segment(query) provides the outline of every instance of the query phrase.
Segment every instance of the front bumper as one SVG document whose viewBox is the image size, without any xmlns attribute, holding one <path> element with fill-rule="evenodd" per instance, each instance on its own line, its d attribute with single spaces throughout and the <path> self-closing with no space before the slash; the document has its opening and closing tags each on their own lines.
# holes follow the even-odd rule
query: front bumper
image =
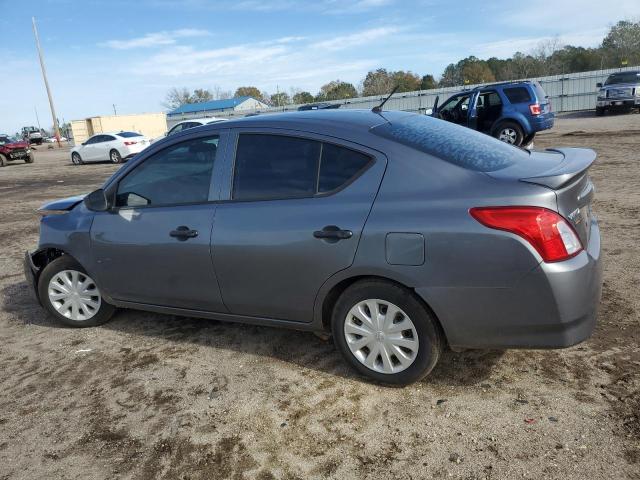
<svg viewBox="0 0 640 480">
<path fill-rule="evenodd" d="M 633 97 L 629 98 L 608 98 L 606 99 L 598 98 L 595 105 L 599 108 L 631 108 L 640 107 L 640 97 Z"/>
<path fill-rule="evenodd" d="M 597 221 L 593 217 L 588 247 L 578 255 L 566 261 L 554 263 L 542 263 L 526 275 L 514 286 L 506 288 L 483 287 L 424 289 L 415 289 L 430 305 L 440 320 L 450 345 L 455 348 L 563 348 L 582 342 L 590 336 L 595 326 L 598 306 L 601 298 L 603 265 L 600 253 L 600 233 Z"/>
<path fill-rule="evenodd" d="M 33 292 L 37 300 L 40 302 L 38 291 L 38 279 L 40 274 L 40 270 L 35 264 L 33 260 L 33 255 L 30 251 L 26 251 L 24 256 L 23 263 L 23 268 L 26 280 L 30 288 Z"/>
</svg>

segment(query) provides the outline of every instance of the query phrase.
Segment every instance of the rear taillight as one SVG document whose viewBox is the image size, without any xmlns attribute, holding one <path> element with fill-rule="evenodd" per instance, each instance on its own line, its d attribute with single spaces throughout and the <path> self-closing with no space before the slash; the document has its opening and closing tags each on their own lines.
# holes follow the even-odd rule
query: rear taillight
<svg viewBox="0 0 640 480">
<path fill-rule="evenodd" d="M 564 218 L 554 211 L 545 208 L 537 207 L 518 206 L 516 207 L 482 207 L 470 209 L 470 214 L 482 224 L 490 228 L 507 231 L 520 236 L 528 241 L 542 257 L 545 262 L 556 262 L 568 259 L 578 254 L 583 248 L 580 240 L 574 230 Z"/>
<path fill-rule="evenodd" d="M 540 105 L 536 103 L 537 104 L 533 104 L 529 105 L 530 111 L 532 115 L 540 115 L 542 112 L 541 106 Z"/>
<path fill-rule="evenodd" d="M 129 146 L 137 144 L 137 142 L 135 141 L 125 141 L 124 144 L 125 146 Z"/>
</svg>

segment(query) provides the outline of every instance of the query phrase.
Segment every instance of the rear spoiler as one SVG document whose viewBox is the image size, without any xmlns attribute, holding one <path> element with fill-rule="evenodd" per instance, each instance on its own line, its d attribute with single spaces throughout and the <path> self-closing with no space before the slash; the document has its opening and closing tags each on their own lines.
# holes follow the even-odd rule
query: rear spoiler
<svg viewBox="0 0 640 480">
<path fill-rule="evenodd" d="M 561 188 L 570 182 L 575 178 L 583 174 L 594 162 L 597 156 L 596 152 L 592 149 L 578 148 L 557 148 L 555 149 L 545 149 L 550 153 L 561 154 L 564 158 L 562 162 L 550 169 L 532 177 L 521 178 L 520 181 L 546 186 L 555 190 Z"/>
</svg>

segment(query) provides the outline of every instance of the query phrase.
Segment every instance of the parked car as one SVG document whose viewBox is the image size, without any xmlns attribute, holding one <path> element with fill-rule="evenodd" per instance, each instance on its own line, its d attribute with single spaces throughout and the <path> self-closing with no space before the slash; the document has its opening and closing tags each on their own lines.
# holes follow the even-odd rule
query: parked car
<svg viewBox="0 0 640 480">
<path fill-rule="evenodd" d="M 189 130 L 158 141 L 118 171 L 99 189 L 88 195 L 50 202 L 42 207 L 39 248 L 25 255 L 25 272 L 43 306 L 60 322 L 76 327 L 104 324 L 118 307 L 312 331 L 332 332 L 336 347 L 356 370 L 377 381 L 402 385 L 422 378 L 434 367 L 443 348 L 566 347 L 586 339 L 594 328 L 602 281 L 599 227 L 590 207 L 595 192 L 587 171 L 597 155 L 591 149 L 563 148 L 531 153 L 458 125 L 412 113 L 353 110 L 324 110 L 255 116 Z"/>
<path fill-rule="evenodd" d="M 296 110 L 301 111 L 316 110 L 331 109 L 336 109 L 340 108 L 341 104 L 333 104 L 324 102 L 322 103 L 308 104 L 302 105 Z"/>
<path fill-rule="evenodd" d="M 31 144 L 39 145 L 43 143 L 44 137 L 42 134 L 41 130 L 33 126 L 22 127 L 22 134 L 23 140 L 28 142 Z"/>
<path fill-rule="evenodd" d="M 185 120 L 180 122 L 176 124 L 167 132 L 165 136 L 172 135 L 194 127 L 215 123 L 228 120 L 224 118 L 211 117 L 207 118 L 202 118 Z"/>
<path fill-rule="evenodd" d="M 6 166 L 8 162 L 13 161 L 22 160 L 26 163 L 33 163 L 34 158 L 28 142 L 6 135 L 0 134 L 0 167 Z"/>
<path fill-rule="evenodd" d="M 115 133 L 103 133 L 94 135 L 83 143 L 72 148 L 71 153 L 71 162 L 77 165 L 89 162 L 110 160 L 114 163 L 120 163 L 124 160 L 132 157 L 146 148 L 150 143 L 148 138 L 137 132 L 122 131 Z"/>
<path fill-rule="evenodd" d="M 533 141 L 536 133 L 553 127 L 555 115 L 552 111 L 549 100 L 540 84 L 534 81 L 519 81 L 488 85 L 455 94 L 446 100 L 441 106 L 437 106 L 438 98 L 434 107 L 426 112 L 432 116 L 488 134 L 504 142 L 517 146 L 529 146 Z"/>
<path fill-rule="evenodd" d="M 54 143 L 57 141 L 55 137 L 47 137 L 45 140 L 46 143 Z M 60 136 L 60 141 L 62 142 L 66 142 L 68 139 L 66 137 L 62 136 Z"/>
<path fill-rule="evenodd" d="M 640 71 L 626 71 L 609 75 L 604 84 L 598 82 L 596 85 L 599 89 L 597 97 L 595 114 L 599 116 L 604 115 L 606 111 L 614 110 L 627 110 L 638 109 L 640 112 Z"/>
</svg>

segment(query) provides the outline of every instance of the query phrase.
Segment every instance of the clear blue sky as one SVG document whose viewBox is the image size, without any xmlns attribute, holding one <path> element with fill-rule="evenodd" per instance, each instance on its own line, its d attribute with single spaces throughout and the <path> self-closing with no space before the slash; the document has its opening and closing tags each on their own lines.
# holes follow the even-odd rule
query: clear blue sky
<svg viewBox="0 0 640 480">
<path fill-rule="evenodd" d="M 440 75 L 446 65 L 469 55 L 506 57 L 518 50 L 528 52 L 544 39 L 558 35 L 562 43 L 589 46 L 597 45 L 610 25 L 620 19 L 640 16 L 639 0 L 531 0 L 527 2 L 456 0 L 272 0 L 182 0 L 29 0 L 0 0 L 0 132 L 14 132 L 24 125 L 36 125 L 34 107 L 38 111 L 41 126 L 48 129 L 52 123 L 31 30 L 31 16 L 36 17 L 58 115 L 61 121 L 112 113 L 114 103 L 119 113 L 154 112 L 164 110 L 161 104 L 170 86 L 232 90 L 241 85 L 254 85 L 271 93 L 296 87 L 316 93 L 322 84 L 337 78 L 357 84 L 370 69 L 381 67 Z"/>
</svg>

